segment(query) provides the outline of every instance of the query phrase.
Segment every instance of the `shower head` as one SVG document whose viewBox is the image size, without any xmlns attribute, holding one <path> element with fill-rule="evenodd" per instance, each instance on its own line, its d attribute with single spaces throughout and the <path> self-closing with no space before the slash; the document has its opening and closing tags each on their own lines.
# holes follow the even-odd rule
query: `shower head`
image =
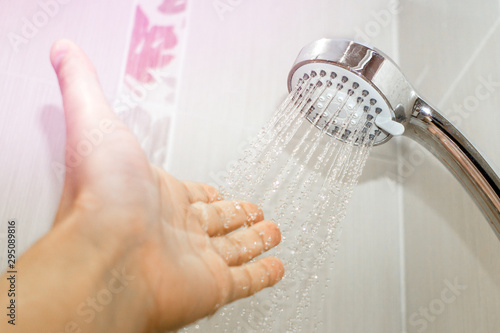
<svg viewBox="0 0 500 333">
<path fill-rule="evenodd" d="M 411 109 L 417 96 L 413 89 L 395 63 L 378 50 L 353 41 L 340 39 L 321 39 L 304 47 L 299 54 L 289 75 L 288 82 L 289 91 L 293 90 L 305 77 L 316 76 L 320 79 L 324 76 L 322 83 L 326 83 L 332 87 L 325 89 L 325 93 L 312 105 L 314 112 L 309 112 L 307 119 L 312 122 L 315 117 L 327 107 L 329 113 L 339 110 L 336 120 L 339 126 L 344 125 L 351 133 L 356 119 L 365 113 L 373 125 L 369 130 L 371 134 L 378 133 L 374 146 L 386 142 L 393 136 L 403 135 L 405 129 L 405 125 L 411 114 Z M 331 126 L 326 132 L 332 134 L 335 127 Z"/>
<path fill-rule="evenodd" d="M 500 240 L 500 178 L 474 146 L 460 131 L 433 107 L 417 94 L 396 64 L 379 50 L 350 40 L 340 39 L 321 39 L 304 47 L 299 54 L 289 75 L 288 90 L 299 92 L 300 96 L 308 96 L 301 111 L 308 120 L 327 134 L 343 141 L 350 135 L 352 142 L 360 140 L 352 137 L 369 133 L 374 145 L 385 143 L 393 136 L 404 135 L 420 143 L 438 158 L 461 182 L 487 218 Z M 305 84 L 321 88 L 315 90 L 315 95 L 302 93 Z M 326 114 L 334 113 L 336 124 L 331 121 L 322 121 Z M 338 133 L 339 126 L 344 133 Z"/>
</svg>

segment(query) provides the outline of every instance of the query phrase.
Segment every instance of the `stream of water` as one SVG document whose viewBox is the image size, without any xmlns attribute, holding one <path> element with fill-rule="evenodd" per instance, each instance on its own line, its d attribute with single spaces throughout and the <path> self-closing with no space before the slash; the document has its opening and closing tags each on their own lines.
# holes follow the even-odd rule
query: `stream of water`
<svg viewBox="0 0 500 333">
<path fill-rule="evenodd" d="M 222 308 L 211 318 L 194 326 L 204 331 L 229 332 L 314 332 L 320 330 L 325 291 L 329 284 L 328 273 L 333 267 L 341 233 L 341 223 L 345 216 L 349 200 L 360 176 L 371 148 L 379 132 L 372 128 L 373 118 L 362 104 L 362 92 L 357 93 L 341 84 L 335 84 L 330 78 L 312 73 L 301 79 L 282 104 L 265 128 L 260 132 L 230 173 L 223 191 L 226 199 L 243 200 L 258 203 L 263 208 L 266 218 L 278 223 L 282 233 L 282 243 L 269 253 L 283 260 L 286 272 L 284 279 L 274 287 L 266 290 L 250 298 Z M 338 121 L 343 116 L 343 122 Z"/>
</svg>

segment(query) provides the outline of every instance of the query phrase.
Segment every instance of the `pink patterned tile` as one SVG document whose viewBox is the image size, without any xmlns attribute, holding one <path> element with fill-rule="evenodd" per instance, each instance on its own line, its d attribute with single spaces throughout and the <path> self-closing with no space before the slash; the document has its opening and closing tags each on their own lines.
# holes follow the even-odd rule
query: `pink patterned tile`
<svg viewBox="0 0 500 333">
<path fill-rule="evenodd" d="M 131 76 L 140 82 L 152 82 L 154 79 L 147 70 L 158 68 L 163 68 L 169 65 L 175 57 L 173 51 L 178 42 L 174 30 L 174 26 L 152 26 L 148 18 L 139 5 L 136 11 L 135 23 L 129 51 L 126 74 Z"/>
<path fill-rule="evenodd" d="M 159 11 L 165 14 L 175 14 L 184 12 L 186 9 L 187 1 L 185 0 L 164 0 L 160 6 L 158 8 Z"/>
<path fill-rule="evenodd" d="M 162 165 L 166 162 L 168 144 L 171 126 L 171 120 L 170 116 L 158 117 L 153 118 L 152 113 L 154 113 L 154 106 L 149 106 L 147 109 L 140 106 L 135 107 L 135 108 L 124 111 L 120 115 L 123 120 L 134 133 L 137 137 L 150 162 L 157 165 Z"/>
<path fill-rule="evenodd" d="M 132 130 L 146 152 L 151 162 L 161 165 L 165 164 L 167 156 L 167 145 L 171 132 L 171 116 L 176 110 L 177 84 L 180 73 L 180 61 L 179 57 L 186 24 L 186 0 L 172 0 L 152 1 L 140 0 L 136 8 L 133 31 L 131 37 L 125 74 L 122 90 L 114 105 L 116 111 Z"/>
</svg>

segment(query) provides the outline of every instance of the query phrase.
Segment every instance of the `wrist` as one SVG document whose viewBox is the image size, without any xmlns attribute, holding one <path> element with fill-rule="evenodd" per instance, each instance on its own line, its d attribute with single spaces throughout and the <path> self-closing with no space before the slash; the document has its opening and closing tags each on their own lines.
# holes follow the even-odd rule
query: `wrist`
<svg viewBox="0 0 500 333">
<path fill-rule="evenodd" d="M 91 332 L 143 332 L 147 324 L 142 305 L 143 291 L 138 274 L 128 262 L 114 260 L 120 255 L 108 252 L 109 248 L 101 251 L 100 245 L 93 240 L 87 238 L 70 223 L 61 223 L 51 231 L 24 254 L 20 259 L 17 266 L 19 278 L 22 283 L 18 285 L 17 301 L 18 311 L 23 314 L 16 322 L 16 328 L 21 332 L 80 333 Z M 0 290 L 6 290 L 6 275 L 0 282 Z M 0 301 L 4 304 L 5 295 L 1 294 Z M 2 321 L 1 332 L 6 322 Z M 120 313 L 120 318 L 114 315 Z"/>
</svg>

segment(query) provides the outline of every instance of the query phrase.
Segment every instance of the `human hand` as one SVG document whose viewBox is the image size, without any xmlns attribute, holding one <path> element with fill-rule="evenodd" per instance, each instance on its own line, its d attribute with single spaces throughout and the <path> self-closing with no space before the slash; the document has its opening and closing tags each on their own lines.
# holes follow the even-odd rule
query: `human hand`
<svg viewBox="0 0 500 333">
<path fill-rule="evenodd" d="M 214 312 L 221 306 L 273 285 L 283 277 L 284 269 L 280 259 L 270 257 L 248 262 L 280 242 L 280 231 L 274 223 L 264 220 L 262 212 L 254 203 L 223 201 L 216 189 L 204 184 L 179 181 L 162 170 L 150 164 L 134 136 L 115 114 L 105 99 L 90 61 L 75 44 L 64 40 L 54 44 L 51 51 L 51 59 L 59 80 L 66 118 L 66 175 L 62 197 L 52 230 L 21 257 L 18 269 L 23 278 L 19 299 L 20 317 L 16 327 L 22 332 L 135 332 L 176 329 Z M 117 291 L 121 281 L 124 289 Z M 124 276 L 117 279 L 117 271 Z M 104 303 L 104 294 L 109 295 Z"/>
</svg>

